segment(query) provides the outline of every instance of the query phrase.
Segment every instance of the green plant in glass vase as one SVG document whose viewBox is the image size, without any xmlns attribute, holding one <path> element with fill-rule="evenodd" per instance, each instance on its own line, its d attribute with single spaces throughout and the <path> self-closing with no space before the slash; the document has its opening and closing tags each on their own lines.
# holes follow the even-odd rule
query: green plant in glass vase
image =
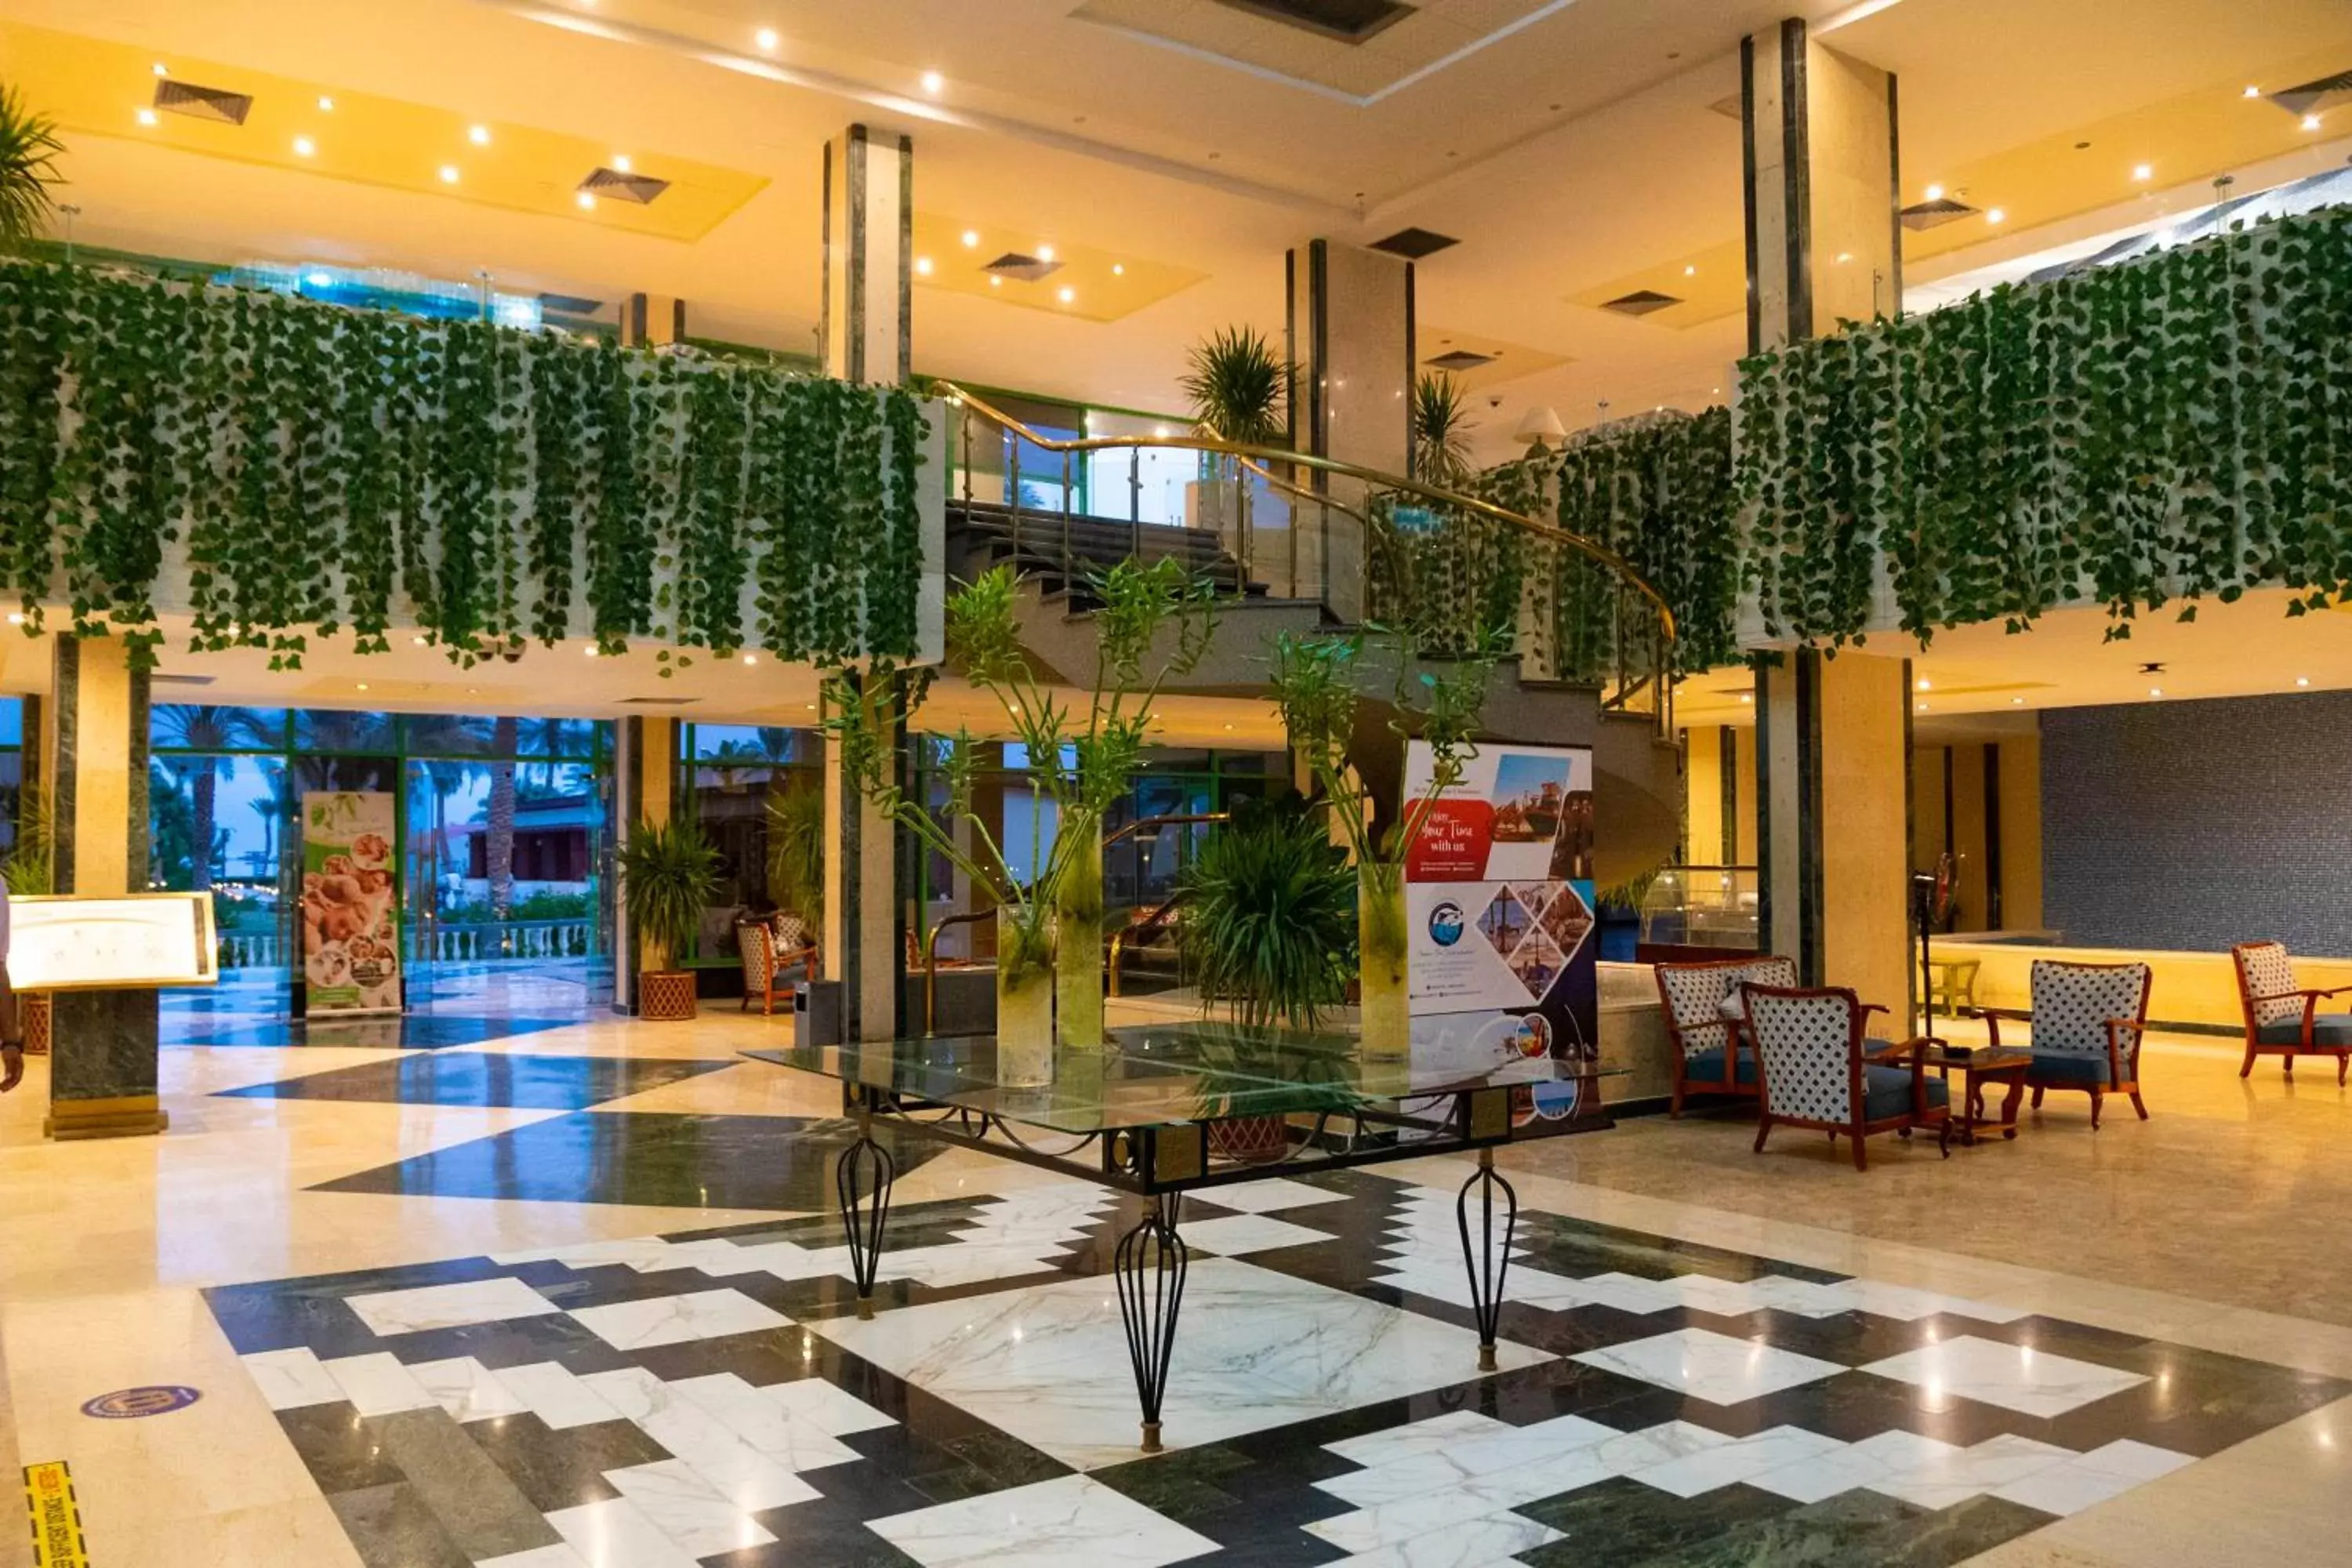
<svg viewBox="0 0 2352 1568">
<path fill-rule="evenodd" d="M 999 704 L 1003 730 L 1021 746 L 1040 827 L 1051 807 L 1054 833 L 1032 832 L 1029 864 L 1014 867 L 990 825 L 971 811 L 982 743 L 966 729 L 945 740 L 937 759 L 943 800 L 919 800 L 906 786 L 896 743 L 930 684 L 933 671 L 877 664 L 861 675 L 838 670 L 827 679 L 827 729 L 840 740 L 844 767 L 887 816 L 993 898 L 997 910 L 1000 1071 L 1041 1081 L 1058 991 L 1062 1043 L 1084 1047 L 1102 1044 L 1102 823 L 1108 810 L 1131 789 L 1151 727 L 1151 707 L 1164 681 L 1195 669 L 1210 646 L 1214 610 L 1212 586 L 1172 560 L 1121 562 L 1092 577 L 1097 645 L 1095 679 L 1082 709 L 1037 678 L 1021 646 L 1018 579 L 1009 565 L 989 569 L 950 595 L 945 611 L 948 667 Z"/>
<path fill-rule="evenodd" d="M 1283 715 L 1294 754 L 1304 760 L 1357 865 L 1361 1037 L 1368 1053 L 1402 1056 L 1410 1045 L 1409 978 L 1404 870 L 1411 845 L 1437 800 L 1461 779 L 1471 758 L 1490 676 L 1508 639 L 1507 627 L 1496 627 L 1476 638 L 1468 652 L 1434 668 L 1423 665 L 1418 641 L 1410 631 L 1374 626 L 1347 635 L 1276 635 L 1272 645 L 1270 691 Z M 1430 778 L 1384 828 L 1374 824 L 1372 804 L 1348 763 L 1369 668 L 1366 650 L 1376 642 L 1381 656 L 1394 660 L 1391 727 L 1402 739 L 1424 742 L 1433 757 Z"/>
</svg>

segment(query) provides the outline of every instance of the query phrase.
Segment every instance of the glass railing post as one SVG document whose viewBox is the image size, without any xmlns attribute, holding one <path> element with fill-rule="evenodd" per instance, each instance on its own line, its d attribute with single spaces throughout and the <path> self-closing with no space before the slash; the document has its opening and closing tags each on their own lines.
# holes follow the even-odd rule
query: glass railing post
<svg viewBox="0 0 2352 1568">
<path fill-rule="evenodd" d="M 1131 555 L 1139 558 L 1142 553 L 1142 542 L 1140 510 L 1140 457 L 1141 447 L 1130 448 L 1130 502 Z"/>
<path fill-rule="evenodd" d="M 1011 543 L 1016 573 L 1020 568 L 1022 538 L 1021 499 L 1019 468 L 1020 456 L 1018 437 L 1009 429 L 1003 432 L 1004 448 L 1004 470 L 1006 477 L 1006 497 L 1010 513 Z"/>
<path fill-rule="evenodd" d="M 1073 495 L 1071 455 L 1066 451 L 1062 454 L 1060 564 L 1066 593 L 1072 590 L 1074 574 L 1072 538 L 1072 520 Z"/>
<path fill-rule="evenodd" d="M 962 494 L 968 514 L 972 499 L 973 447 L 971 431 L 971 413 L 969 404 L 960 404 L 961 411 L 960 453 L 962 466 Z"/>
</svg>

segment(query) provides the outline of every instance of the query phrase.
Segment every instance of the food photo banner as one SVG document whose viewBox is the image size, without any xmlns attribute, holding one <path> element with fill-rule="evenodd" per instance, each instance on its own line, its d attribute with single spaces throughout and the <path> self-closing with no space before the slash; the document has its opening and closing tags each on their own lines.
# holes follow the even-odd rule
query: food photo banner
<svg viewBox="0 0 2352 1568">
<path fill-rule="evenodd" d="M 1591 750 L 1483 743 L 1426 814 L 1408 854 L 1406 870 L 1412 1047 L 1416 1062 L 1460 1058 L 1466 1068 L 1505 1065 L 1515 1057 L 1598 1066 L 1598 997 L 1591 870 L 1593 838 Z M 1521 1137 L 1562 1130 L 1600 1110 L 1597 1085 L 1591 1079 L 1572 1078 L 1514 1090 L 1513 1123 Z M 1434 781 L 1434 758 L 1427 744 L 1414 741 L 1407 752 L 1403 798 L 1419 801 Z"/>
<path fill-rule="evenodd" d="M 402 1005 L 397 879 L 392 864 L 395 830 L 395 797 L 388 792 L 306 792 L 301 798 L 303 834 L 302 918 L 306 1012 L 309 1016 L 398 1013 Z"/>
</svg>

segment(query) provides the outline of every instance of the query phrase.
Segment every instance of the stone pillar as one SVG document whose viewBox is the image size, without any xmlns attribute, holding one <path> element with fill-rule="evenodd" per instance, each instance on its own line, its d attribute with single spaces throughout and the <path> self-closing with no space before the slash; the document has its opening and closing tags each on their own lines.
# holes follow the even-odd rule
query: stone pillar
<svg viewBox="0 0 2352 1568">
<path fill-rule="evenodd" d="M 1412 390 L 1416 370 L 1414 266 L 1400 257 L 1325 238 L 1287 253 L 1287 357 L 1295 371 L 1289 423 L 1294 448 L 1392 474 L 1410 475 L 1412 455 Z M 1325 601 L 1344 622 L 1360 619 L 1364 605 L 1362 545 L 1354 529 L 1336 515 L 1326 531 L 1301 518 L 1299 576 L 1311 580 L 1318 574 L 1307 532 L 1328 546 L 1319 572 Z M 1352 507 L 1361 504 L 1366 488 L 1353 480 L 1305 471 L 1304 485 Z"/>
<path fill-rule="evenodd" d="M 820 327 L 825 374 L 853 383 L 901 384 L 911 375 L 913 157 L 911 138 L 855 123 L 825 144 L 823 193 L 824 277 Z"/>
<path fill-rule="evenodd" d="M 628 297 L 622 309 L 620 340 L 624 347 L 656 347 L 683 341 L 687 334 L 687 301 L 676 297 L 638 292 Z"/>
<path fill-rule="evenodd" d="M 1872 1030 L 1906 1032 L 1915 993 L 1908 920 L 1912 742 L 1911 661 L 1845 651 L 1832 658 L 1807 647 L 1759 672 L 1759 790 L 1766 819 L 1760 933 L 1767 950 L 1796 958 L 1802 984 L 1843 985 L 1890 1009 L 1891 1018 L 1874 1022 Z"/>
<path fill-rule="evenodd" d="M 641 821 L 667 825 L 675 818 L 674 799 L 681 727 L 677 719 L 632 716 L 616 725 L 616 798 L 619 804 L 614 832 L 615 844 L 625 844 Z M 614 889 L 614 1011 L 630 1014 L 636 1012 L 636 981 L 645 965 L 642 945 L 627 917 L 622 889 Z"/>
<path fill-rule="evenodd" d="M 53 681 L 45 736 L 52 822 L 54 887 L 58 893 L 100 896 L 144 892 L 149 884 L 149 675 L 130 666 L 129 650 L 119 638 L 79 638 L 61 633 L 52 637 Z M 54 996 L 50 1112 L 45 1130 L 60 1141 L 160 1132 L 168 1122 L 158 1099 L 159 996 L 153 989 L 61 992 Z"/>
<path fill-rule="evenodd" d="M 835 377 L 860 384 L 893 384 L 908 379 L 911 363 L 913 155 L 911 138 L 855 123 L 825 144 L 823 195 L 824 286 L 820 328 L 824 370 Z M 828 977 L 843 982 L 845 1034 L 852 1040 L 884 1040 L 918 1030 L 921 1021 L 902 1019 L 900 984 L 911 877 L 902 875 L 896 827 L 845 774 L 837 742 L 828 737 L 825 756 L 826 893 L 824 961 Z M 894 747 L 899 768 L 907 767 L 903 733 Z"/>
<path fill-rule="evenodd" d="M 1896 315 L 1901 297 L 1900 199 L 1896 83 L 1894 76 L 1811 40 L 1804 22 L 1791 17 L 1771 31 L 1743 38 L 1741 48 L 1749 352 L 1753 353 L 1832 331 L 1839 321 Z"/>
</svg>

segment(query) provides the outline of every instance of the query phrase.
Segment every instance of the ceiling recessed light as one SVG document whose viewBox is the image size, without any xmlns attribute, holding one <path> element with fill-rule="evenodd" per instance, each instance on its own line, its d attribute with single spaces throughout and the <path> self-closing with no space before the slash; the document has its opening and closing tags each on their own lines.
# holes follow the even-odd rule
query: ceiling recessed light
<svg viewBox="0 0 2352 1568">
<path fill-rule="evenodd" d="M 991 288 L 1002 288 L 1003 279 L 1001 277 L 992 275 L 989 279 Z"/>
<path fill-rule="evenodd" d="M 428 646 L 429 639 L 422 633 L 412 636 L 412 644 L 421 647 Z"/>
<path fill-rule="evenodd" d="M 488 125 L 475 124 L 468 129 L 468 139 L 473 144 L 478 146 L 488 146 L 491 140 L 491 133 Z"/>
<path fill-rule="evenodd" d="M 2296 678 L 2295 684 L 2298 688 L 2308 688 L 2311 683 L 2308 676 Z"/>
<path fill-rule="evenodd" d="M 976 247 L 980 242 L 980 236 L 977 230 L 966 229 L 961 236 L 961 244 L 968 248 Z"/>
<path fill-rule="evenodd" d="M 1061 303 L 1067 304 L 1074 302 L 1076 296 L 1074 288 L 1065 286 L 1058 290 L 1057 297 Z"/>
<path fill-rule="evenodd" d="M 1932 681 L 1927 678 L 1919 678 L 1915 684 L 1917 690 L 1926 691 L 1932 689 Z"/>
<path fill-rule="evenodd" d="M 575 194 L 575 204 L 583 211 L 594 211 L 598 205 L 597 198 L 593 192 L 581 191 Z"/>
<path fill-rule="evenodd" d="M 1920 712 L 1926 712 L 1929 710 L 1930 705 L 1925 701 L 1919 701 L 1915 704 L 1915 710 Z"/>
<path fill-rule="evenodd" d="M 1169 438 L 1171 434 L 1171 428 L 1165 425 L 1154 426 L 1152 433 L 1155 438 L 1163 439 Z"/>
<path fill-rule="evenodd" d="M 1720 395 L 1721 392 L 1721 388 L 1717 386 L 1710 388 L 1710 395 Z"/>
<path fill-rule="evenodd" d="M 2153 172 L 2151 164 L 2142 163 L 2135 166 L 2132 176 L 2135 181 L 2145 182 L 2152 178 Z"/>
<path fill-rule="evenodd" d="M 1925 199 L 1931 202 L 1942 200 L 1945 194 L 1945 188 L 1940 184 L 1931 184 L 1925 188 Z"/>
<path fill-rule="evenodd" d="M 1739 698 L 1740 704 L 1752 705 L 1753 696 L 1749 693 L 1740 693 Z"/>
<path fill-rule="evenodd" d="M 2021 697 L 2012 697 L 2011 705 L 2021 706 L 2024 704 L 2025 700 Z"/>
<path fill-rule="evenodd" d="M 22 626 L 26 620 L 24 613 L 20 611 L 10 611 L 6 616 L 7 624 L 14 626 Z"/>
<path fill-rule="evenodd" d="M 753 653 L 746 652 L 741 657 L 741 663 L 748 667 L 757 665 L 757 656 Z"/>
<path fill-rule="evenodd" d="M 2161 688 L 2149 688 L 2148 696 L 2152 699 L 2159 699 L 2164 695 Z"/>
<path fill-rule="evenodd" d="M 443 164 L 438 171 L 438 177 L 443 183 L 454 184 L 459 181 L 460 172 L 457 166 L 452 164 Z"/>
<path fill-rule="evenodd" d="M 308 158 L 315 154 L 316 147 L 312 139 L 307 136 L 297 136 L 292 142 L 292 150 L 297 156 Z"/>
<path fill-rule="evenodd" d="M 1114 263 L 1111 269 L 1113 276 L 1123 276 L 1125 268 L 1122 263 Z"/>
<path fill-rule="evenodd" d="M 333 97 L 321 95 L 317 100 L 317 106 L 321 112 L 333 112 L 335 106 Z"/>
<path fill-rule="evenodd" d="M 809 702 L 804 704 L 805 710 L 814 711 L 817 708 L 817 704 L 814 702 Z"/>
<path fill-rule="evenodd" d="M 583 648 L 583 656 L 592 659 L 597 657 L 599 650 L 595 645 L 592 643 Z"/>
<path fill-rule="evenodd" d="M 1038 247 L 1036 254 L 1039 260 L 1050 263 L 1056 259 L 1055 248 L 1050 245 L 1042 245 Z"/>
<path fill-rule="evenodd" d="M 1852 252 L 1839 252 L 1835 258 L 1836 264 L 1843 265 L 1850 263 L 1853 259 Z"/>
<path fill-rule="evenodd" d="M 1685 265 L 1682 274 L 1685 277 L 1695 277 L 1697 269 L 1695 264 Z"/>
<path fill-rule="evenodd" d="M 755 42 L 761 50 L 771 51 L 776 49 L 780 42 L 780 36 L 774 28 L 762 27 L 755 33 Z"/>
<path fill-rule="evenodd" d="M 610 165 L 614 171 L 625 174 L 633 172 L 633 163 L 628 154 L 614 153 L 610 159 Z"/>
<path fill-rule="evenodd" d="M 2249 99 L 2255 99 L 2262 96 L 2260 88 L 2256 85 L 2250 84 L 2244 88 L 2242 97 Z"/>
<path fill-rule="evenodd" d="M 1987 212 L 1986 217 L 1989 224 L 1997 225 L 2003 223 L 2006 217 L 2005 210 L 2000 207 L 1993 207 Z"/>
<path fill-rule="evenodd" d="M 2316 132 L 2322 128 L 2322 118 L 2316 113 L 2305 113 L 2300 121 L 2302 129 L 2307 132 Z"/>
<path fill-rule="evenodd" d="M 929 276 L 933 270 L 933 261 L 928 257 L 919 257 L 915 263 L 916 273 L 922 276 Z"/>
<path fill-rule="evenodd" d="M 155 110 L 151 108 L 140 108 L 136 113 L 137 121 L 141 126 L 151 127 L 159 124 L 159 118 Z"/>
<path fill-rule="evenodd" d="M 331 287 L 333 281 L 331 275 L 322 270 L 314 270 L 306 274 L 304 279 L 305 285 L 311 288 L 321 289 Z"/>
<path fill-rule="evenodd" d="M 936 96 L 944 91 L 945 80 L 941 73 L 933 70 L 924 72 L 920 79 L 923 89 L 927 93 Z"/>
<path fill-rule="evenodd" d="M 152 74 L 159 78 L 169 77 L 169 68 L 165 63 L 158 61 L 153 63 L 152 67 Z"/>
</svg>

